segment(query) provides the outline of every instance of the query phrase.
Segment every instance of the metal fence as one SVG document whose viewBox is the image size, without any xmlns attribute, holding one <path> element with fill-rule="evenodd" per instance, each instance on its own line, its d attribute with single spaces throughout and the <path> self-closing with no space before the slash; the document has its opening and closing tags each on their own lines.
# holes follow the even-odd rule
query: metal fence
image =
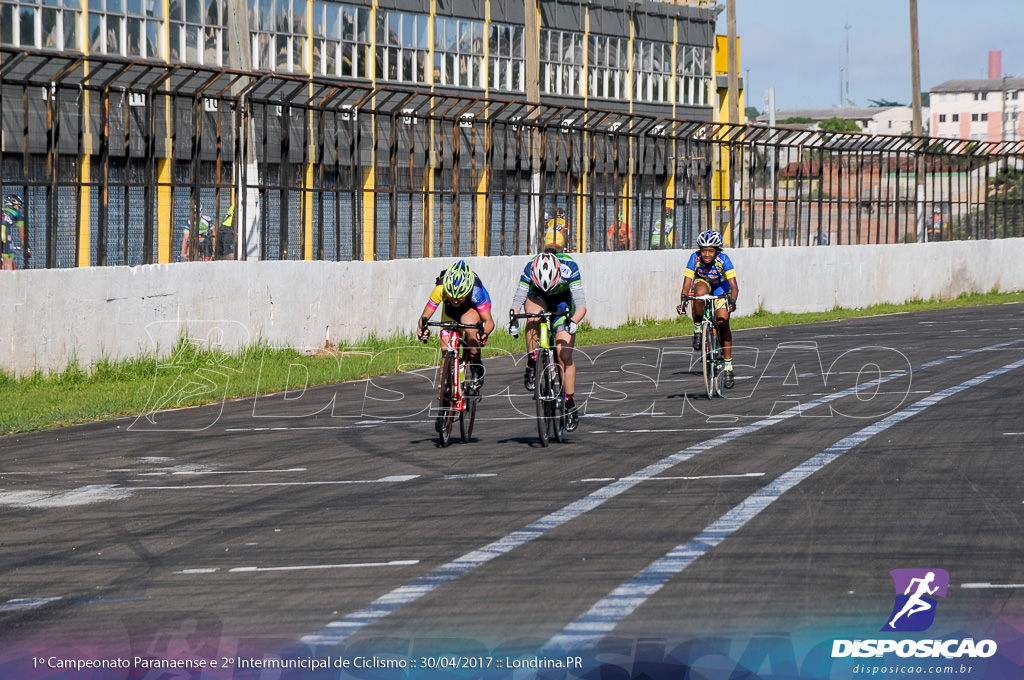
<svg viewBox="0 0 1024 680">
<path fill-rule="evenodd" d="M 1024 236 L 1022 142 L 994 143 L 825 132 L 680 120 L 587 106 L 556 106 L 449 93 L 416 91 L 278 74 L 258 74 L 147 62 L 0 49 L 0 107 L 3 135 L 0 194 L 22 196 L 35 267 L 131 265 L 192 259 L 201 215 L 218 225 L 231 215 L 238 230 L 240 257 L 257 248 L 264 259 L 356 260 L 529 253 L 541 248 L 545 216 L 565 211 L 571 250 L 690 248 L 700 229 L 720 228 L 731 247 L 852 244 Z M 608 238 L 620 224 L 629 235 L 624 245 Z"/>
</svg>

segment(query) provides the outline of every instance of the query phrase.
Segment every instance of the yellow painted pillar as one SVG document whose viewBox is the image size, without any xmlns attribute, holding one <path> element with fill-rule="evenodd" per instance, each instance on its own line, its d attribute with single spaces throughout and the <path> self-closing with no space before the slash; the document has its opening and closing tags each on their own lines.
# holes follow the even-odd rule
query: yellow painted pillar
<svg viewBox="0 0 1024 680">
<path fill-rule="evenodd" d="M 173 242 L 173 221 L 172 188 L 170 184 L 172 177 L 172 143 L 170 139 L 165 139 L 166 156 L 157 160 L 157 216 L 158 262 L 163 263 L 174 262 L 175 246 Z"/>
<path fill-rule="evenodd" d="M 588 207 L 586 199 L 588 195 L 588 187 L 587 183 L 588 173 L 586 172 L 580 174 L 578 182 L 578 189 L 576 201 L 576 222 L 573 226 L 574 234 L 574 242 L 576 246 L 577 252 L 586 252 L 587 244 L 584 237 L 587 213 Z"/>
<path fill-rule="evenodd" d="M 713 204 L 715 208 L 716 218 L 731 210 L 732 202 L 732 186 L 733 182 L 730 153 L 731 146 L 724 144 L 716 144 L 715 147 L 718 158 L 718 164 L 712 189 Z M 713 76 L 717 100 L 715 111 L 715 122 L 728 123 L 730 105 L 727 87 L 719 87 L 719 76 L 728 76 L 728 36 L 716 35 L 713 59 Z M 724 229 L 722 224 L 717 218 L 715 228 L 722 232 L 727 246 L 731 245 L 732 229 Z M 719 139 L 735 137 L 723 129 L 718 134 Z M 739 37 L 736 41 L 737 61 L 739 60 Z M 738 95 L 740 100 L 742 110 L 742 95 Z M 731 121 L 737 125 L 741 121 Z M 729 224 L 733 223 L 731 218 Z"/>
<path fill-rule="evenodd" d="M 302 207 L 304 242 L 304 249 L 303 258 L 308 261 L 314 259 L 313 244 L 313 199 L 311 191 L 307 188 L 312 187 L 314 179 L 315 157 L 315 148 L 311 143 L 310 148 L 310 162 L 307 163 L 305 174 L 305 189 L 302 194 Z"/>
<path fill-rule="evenodd" d="M 81 158 L 81 183 L 78 188 L 80 212 L 79 217 L 79 234 L 78 267 L 88 267 L 91 263 L 90 255 L 91 249 L 91 192 L 89 187 L 91 180 L 91 152 L 93 144 L 92 134 L 87 130 L 83 136 L 83 144 L 84 152 Z M 89 111 L 89 91 L 83 91 L 82 111 Z"/>
</svg>

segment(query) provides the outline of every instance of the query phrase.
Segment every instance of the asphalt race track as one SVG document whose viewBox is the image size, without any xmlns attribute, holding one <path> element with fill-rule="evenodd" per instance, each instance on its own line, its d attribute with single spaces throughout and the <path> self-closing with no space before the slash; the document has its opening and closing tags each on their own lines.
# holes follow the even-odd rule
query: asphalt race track
<svg viewBox="0 0 1024 680">
<path fill-rule="evenodd" d="M 1010 303 L 736 332 L 737 385 L 723 399 L 707 400 L 688 338 L 578 349 L 577 401 L 586 405 L 580 427 L 565 443 L 539 446 L 532 400 L 522 387 L 522 355 L 487 358 L 484 393 L 472 442 L 440 448 L 433 427 L 434 373 L 411 354 L 407 372 L 365 380 L 0 439 L 0 671 L 28 667 L 42 652 L 175 658 L 185 653 L 233 663 L 265 654 L 416 659 L 453 650 L 500 677 L 509 649 L 526 658 L 562 658 L 567 650 L 590 649 L 617 655 L 621 678 L 637 674 L 621 661 L 650 644 L 662 650 L 718 640 L 717 656 L 737 660 L 767 636 L 787 639 L 793 658 L 767 656 L 752 667 L 807 663 L 809 650 L 842 638 L 880 638 L 895 604 L 894 569 L 941 570 L 950 577 L 927 635 L 990 638 L 1000 643 L 999 662 L 1020 670 L 1024 633 L 1024 306 Z M 209 367 L 206 384 L 181 389 L 216 389 L 233 371 L 259 368 Z M 408 666 L 402 674 L 331 671 L 321 677 L 414 677 Z M 235 670 L 238 676 L 210 671 L 201 677 L 288 677 Z M 853 677 L 847 670 L 820 671 L 819 677 Z M 451 677 L 474 677 L 465 667 Z"/>
</svg>

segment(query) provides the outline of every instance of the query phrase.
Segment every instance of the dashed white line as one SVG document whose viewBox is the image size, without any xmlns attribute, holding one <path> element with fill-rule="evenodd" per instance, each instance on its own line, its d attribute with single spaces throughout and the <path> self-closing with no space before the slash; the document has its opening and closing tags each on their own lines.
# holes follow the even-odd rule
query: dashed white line
<svg viewBox="0 0 1024 680">
<path fill-rule="evenodd" d="M 0 612 L 29 610 L 37 608 L 49 603 L 62 599 L 59 597 L 47 597 L 43 598 L 20 598 L 12 599 L 0 605 Z"/>
<path fill-rule="evenodd" d="M 351 569 L 402 566 L 413 566 L 419 563 L 419 560 L 393 560 L 384 562 L 349 563 L 337 564 L 311 565 L 298 565 L 273 567 L 245 566 L 231 568 L 224 570 L 229 573 L 283 572 L 313 570 L 342 569 Z M 176 575 L 201 575 L 217 573 L 221 569 L 217 567 L 199 568 L 183 569 L 172 573 Z"/>
</svg>

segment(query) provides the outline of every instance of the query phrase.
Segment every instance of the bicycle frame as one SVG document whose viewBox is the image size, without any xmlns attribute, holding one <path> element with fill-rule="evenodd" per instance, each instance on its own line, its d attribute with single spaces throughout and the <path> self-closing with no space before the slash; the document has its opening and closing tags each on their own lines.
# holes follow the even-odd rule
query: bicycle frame
<svg viewBox="0 0 1024 680">
<path fill-rule="evenodd" d="M 722 397 L 722 373 L 724 361 L 715 312 L 715 301 L 728 299 L 727 295 L 695 295 L 689 294 L 683 297 L 692 301 L 699 300 L 705 303 L 701 323 L 701 337 L 702 371 L 705 387 L 705 391 L 709 399 L 715 396 Z"/>
<path fill-rule="evenodd" d="M 539 327 L 535 376 L 534 398 L 536 402 L 538 430 L 541 446 L 547 446 L 552 438 L 559 442 L 563 441 L 565 422 L 565 395 L 560 366 L 556 353 L 554 321 L 561 315 L 554 312 L 545 311 L 534 313 L 510 314 L 510 323 L 514 324 L 517 319 L 537 319 L 541 321 Z"/>
<path fill-rule="evenodd" d="M 469 442 L 474 422 L 476 405 L 480 396 L 467 394 L 465 374 L 466 362 L 463 357 L 464 344 L 462 330 L 482 330 L 482 323 L 474 324 L 465 324 L 454 321 L 426 322 L 425 327 L 438 327 L 443 355 L 439 371 L 437 397 L 439 404 L 439 433 L 442 447 L 449 443 L 456 412 L 459 414 L 462 439 L 463 443 Z"/>
</svg>

